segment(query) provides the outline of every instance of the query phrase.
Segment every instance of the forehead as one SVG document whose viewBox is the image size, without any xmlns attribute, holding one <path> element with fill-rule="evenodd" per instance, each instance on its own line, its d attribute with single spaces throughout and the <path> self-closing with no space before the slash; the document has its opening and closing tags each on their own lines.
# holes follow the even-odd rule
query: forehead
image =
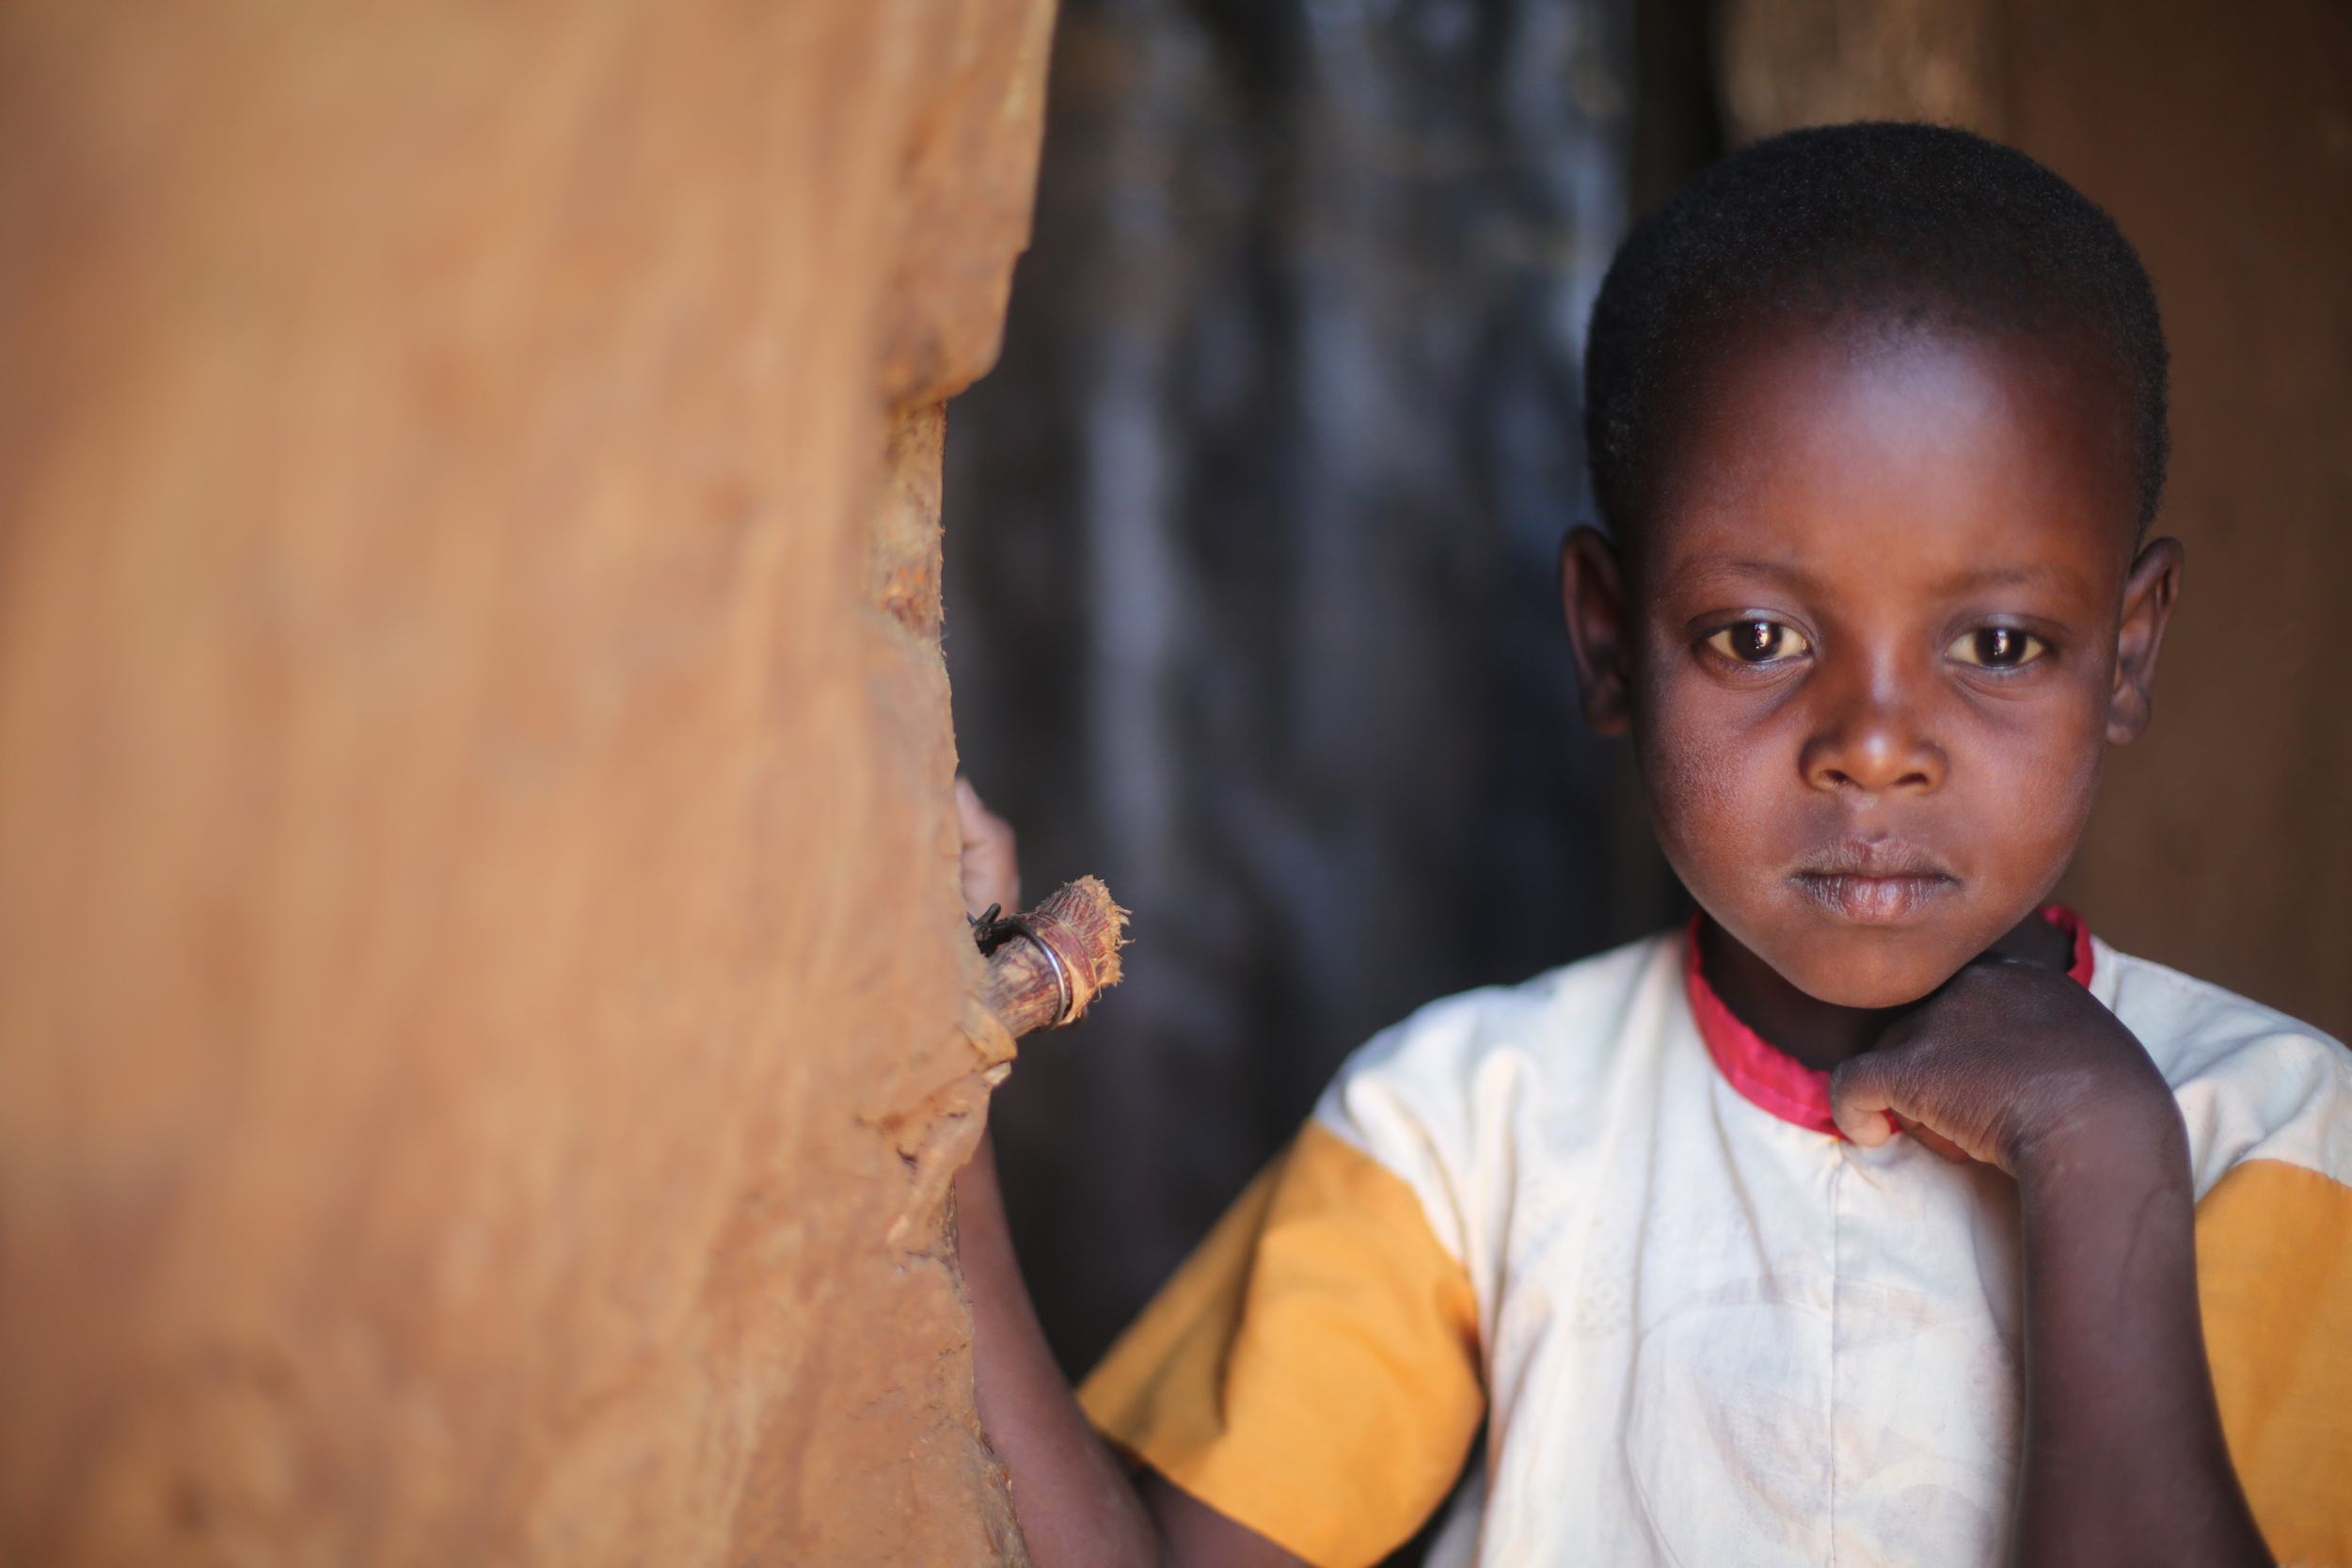
<svg viewBox="0 0 2352 1568">
<path fill-rule="evenodd" d="M 2137 520 L 2128 420 L 2111 384 L 2086 354 L 2016 339 L 1945 330 L 1777 324 L 1753 329 L 1711 355 L 1668 451 L 1641 553 L 1672 575 L 1728 558 L 1814 573 L 1836 572 L 1889 591 L 1913 578 L 2058 574 L 2119 585 Z"/>
</svg>

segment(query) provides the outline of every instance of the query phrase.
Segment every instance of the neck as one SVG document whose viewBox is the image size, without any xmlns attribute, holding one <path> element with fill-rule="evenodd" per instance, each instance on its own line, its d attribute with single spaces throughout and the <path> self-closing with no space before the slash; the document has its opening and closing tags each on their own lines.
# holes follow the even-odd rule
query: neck
<svg viewBox="0 0 2352 1568">
<path fill-rule="evenodd" d="M 1700 926 L 1700 961 L 1706 979 L 1731 1012 L 1766 1041 L 1805 1066 L 1822 1071 L 1871 1049 L 1890 1024 L 1920 1004 L 1877 1009 L 1849 1007 L 1824 1002 L 1798 989 L 1708 916 Z M 2071 943 L 2063 931 L 2031 912 L 1987 950 L 2065 973 L 2072 960 Z"/>
</svg>

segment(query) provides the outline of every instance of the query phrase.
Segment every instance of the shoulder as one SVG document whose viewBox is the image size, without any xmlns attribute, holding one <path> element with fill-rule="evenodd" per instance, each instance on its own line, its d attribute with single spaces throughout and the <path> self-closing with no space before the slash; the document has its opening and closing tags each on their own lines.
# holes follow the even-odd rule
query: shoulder
<svg viewBox="0 0 2352 1568">
<path fill-rule="evenodd" d="M 1346 1060 L 1325 1098 L 1326 1106 L 1359 1095 L 1395 1096 L 1435 1108 L 1474 1091 L 1481 1079 L 1533 1070 L 1574 1075 L 1605 1060 L 1661 998 L 1676 996 L 1677 937 L 1662 933 L 1540 974 L 1521 984 L 1483 988 L 1434 1001 L 1369 1040 Z"/>
<path fill-rule="evenodd" d="M 2339 1182 L 2352 1182 L 2352 1052 L 2324 1032 L 2268 1006 L 2150 960 L 2118 953 L 2101 943 L 2093 990 L 2142 1043 L 2172 1085 L 2189 1128 L 2201 1196 L 2235 1165 L 2249 1159 L 2276 1159 L 2309 1169 Z"/>
<path fill-rule="evenodd" d="M 1604 1104 L 1612 1098 L 1597 1091 L 1606 1079 L 1666 1037 L 1666 1022 L 1688 1006 L 1681 999 L 1678 936 L 1660 935 L 1544 974 L 1517 986 L 1485 988 L 1435 1001 L 1369 1040 L 1345 1062 L 1315 1108 L 1315 1122 L 1406 1180 L 1420 1196 L 1450 1246 L 1459 1247 L 1458 1225 L 1492 1193 L 1516 1142 L 1514 1127 L 1541 1107 Z"/>
<path fill-rule="evenodd" d="M 2101 947 L 2092 989 L 2137 1036 L 2170 1081 L 2189 1132 L 2197 1196 L 2196 1246 L 2200 1307 L 2215 1389 L 2234 1467 L 2266 1539 L 2283 1561 L 2339 1561 L 2346 1540 L 2341 1475 L 2352 1449 L 2352 1354 L 2345 1354 L 2345 1325 L 2352 1323 L 2352 1053 L 2328 1035 L 2285 1014 L 2156 963 Z"/>
</svg>

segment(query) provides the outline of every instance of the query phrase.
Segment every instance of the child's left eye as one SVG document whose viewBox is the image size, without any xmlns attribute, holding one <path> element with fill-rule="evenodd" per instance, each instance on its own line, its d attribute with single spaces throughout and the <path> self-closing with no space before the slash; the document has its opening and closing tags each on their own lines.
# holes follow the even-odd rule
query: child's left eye
<svg viewBox="0 0 2352 1568">
<path fill-rule="evenodd" d="M 1981 627 L 1958 637 L 1947 651 L 1955 661 L 1994 669 L 2015 669 L 2042 657 L 2049 650 L 2042 639 L 2015 627 Z"/>
</svg>

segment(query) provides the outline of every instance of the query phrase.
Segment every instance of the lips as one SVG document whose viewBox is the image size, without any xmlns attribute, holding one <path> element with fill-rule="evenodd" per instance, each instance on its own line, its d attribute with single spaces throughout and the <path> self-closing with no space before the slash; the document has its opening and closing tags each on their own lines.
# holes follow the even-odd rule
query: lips
<svg viewBox="0 0 2352 1568">
<path fill-rule="evenodd" d="M 1828 912 L 1858 925 L 1897 926 L 1915 916 L 1929 905 L 1960 890 L 1960 879 L 1933 852 L 1902 840 L 1844 841 L 1804 860 L 1789 874 L 1788 881 Z"/>
</svg>

